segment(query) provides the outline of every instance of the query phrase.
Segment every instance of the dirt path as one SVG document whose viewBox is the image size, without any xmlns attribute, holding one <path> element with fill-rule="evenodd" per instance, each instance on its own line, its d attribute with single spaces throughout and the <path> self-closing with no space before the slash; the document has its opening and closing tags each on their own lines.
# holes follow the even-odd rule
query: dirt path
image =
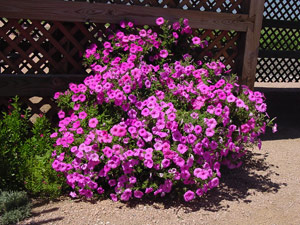
<svg viewBox="0 0 300 225">
<path fill-rule="evenodd" d="M 162 225 L 185 224 L 189 225 L 198 224 L 300 224 L 300 122 L 300 91 L 296 89 L 292 91 L 283 89 L 270 90 L 263 88 L 268 98 L 270 116 L 278 116 L 278 123 L 279 131 L 274 135 L 269 134 L 264 137 L 262 150 L 255 149 L 247 158 L 244 166 L 240 169 L 223 171 L 220 187 L 212 191 L 203 199 L 199 199 L 191 203 L 185 203 L 181 200 L 167 198 L 160 202 L 145 201 L 141 202 L 134 202 L 130 204 L 116 203 L 106 200 L 93 203 L 78 201 L 67 200 L 43 204 L 34 205 L 33 217 L 20 224 L 105 224 L 127 225 L 158 224 Z"/>
</svg>

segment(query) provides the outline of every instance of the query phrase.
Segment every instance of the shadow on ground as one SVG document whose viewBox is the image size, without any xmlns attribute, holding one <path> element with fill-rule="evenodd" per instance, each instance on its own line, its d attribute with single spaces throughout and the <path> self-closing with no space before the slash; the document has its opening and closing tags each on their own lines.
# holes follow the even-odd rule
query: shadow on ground
<svg viewBox="0 0 300 225">
<path fill-rule="evenodd" d="M 277 166 L 266 163 L 267 154 L 248 152 L 243 166 L 237 169 L 231 170 L 226 168 L 222 168 L 222 175 L 220 187 L 209 191 L 205 197 L 201 198 L 196 198 L 196 200 L 192 202 L 184 202 L 183 197 L 181 196 L 175 196 L 172 198 L 168 196 L 164 198 L 151 199 L 135 200 L 125 205 L 128 207 L 133 208 L 140 204 L 145 205 L 152 205 L 155 203 L 161 203 L 166 208 L 176 208 L 176 210 L 184 209 L 186 213 L 197 211 L 201 209 L 208 211 L 215 211 L 226 210 L 230 205 L 226 205 L 226 201 L 236 201 L 249 203 L 252 201 L 246 198 L 256 192 L 273 193 L 277 193 L 280 188 L 287 185 L 286 183 L 276 183 L 271 180 L 270 175 L 280 176 L 272 170 Z"/>
<path fill-rule="evenodd" d="M 37 212 L 32 212 L 30 217 L 34 219 L 28 223 L 32 225 L 43 224 L 52 224 L 56 222 L 61 221 L 65 218 L 63 217 L 57 217 L 44 220 L 35 221 L 34 218 L 35 218 L 41 215 L 41 214 L 45 214 L 54 212 L 59 210 L 59 208 L 57 207 L 52 207 L 54 208 L 47 209 Z M 37 208 L 44 205 L 49 203 L 49 200 L 45 200 L 41 199 L 40 200 L 36 200 L 32 205 L 32 209 Z"/>
<path fill-rule="evenodd" d="M 274 134 L 269 131 L 261 140 L 274 140 L 289 139 L 300 138 L 300 89 L 298 88 L 255 88 L 257 90 L 264 93 L 266 97 L 266 100 L 268 108 L 267 111 L 271 118 L 277 117 L 276 122 L 278 125 L 278 132 Z"/>
</svg>

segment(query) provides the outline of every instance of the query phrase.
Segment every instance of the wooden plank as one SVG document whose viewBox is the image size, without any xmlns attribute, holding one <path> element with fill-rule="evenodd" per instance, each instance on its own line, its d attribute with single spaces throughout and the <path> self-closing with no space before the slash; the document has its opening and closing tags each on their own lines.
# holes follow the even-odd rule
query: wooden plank
<svg viewBox="0 0 300 225">
<path fill-rule="evenodd" d="M 264 19 L 263 20 L 263 25 L 261 26 L 266 27 L 283 28 L 296 29 L 300 29 L 300 21 L 294 21 L 280 20 Z"/>
<path fill-rule="evenodd" d="M 259 58 L 291 58 L 300 59 L 300 51 L 284 51 L 268 50 L 259 50 Z"/>
<path fill-rule="evenodd" d="M 245 32 L 249 29 L 253 29 L 253 22 L 252 18 L 248 18 L 248 15 L 242 14 L 219 13 L 213 12 L 202 12 L 194 10 L 189 10 L 165 8 L 138 6 L 131 6 L 116 4 L 95 3 L 83 2 L 67 2 L 59 0 L 4 0 L 0 0 L 0 16 L 10 18 L 21 18 L 43 20 L 70 21 L 75 22 L 117 23 L 125 19 L 133 22 L 139 25 L 143 24 L 154 25 L 157 17 L 162 16 L 171 22 L 176 21 L 180 18 L 185 18 L 189 19 L 191 27 L 196 28 L 210 29 L 229 30 L 233 30 Z"/>
<path fill-rule="evenodd" d="M 242 71 L 241 82 L 243 84 L 247 85 L 251 89 L 255 88 L 254 87 L 256 71 L 257 60 L 259 48 L 259 42 L 261 29 L 262 25 L 264 6 L 264 1 L 260 0 L 251 0 L 250 3 L 249 17 L 254 19 L 254 28 L 248 27 L 247 32 L 245 38 L 245 45 L 243 61 L 242 65 L 243 65 Z"/>
<path fill-rule="evenodd" d="M 73 74 L 63 75 L 59 74 L 51 75 L 28 75 L 30 74 L 22 75 L 0 74 L 0 96 L 13 96 L 17 95 L 22 96 L 31 96 L 52 97 L 55 92 L 60 91 L 64 91 L 68 88 L 68 84 L 71 82 L 75 83 L 82 82 L 87 75 L 79 75 Z"/>
</svg>

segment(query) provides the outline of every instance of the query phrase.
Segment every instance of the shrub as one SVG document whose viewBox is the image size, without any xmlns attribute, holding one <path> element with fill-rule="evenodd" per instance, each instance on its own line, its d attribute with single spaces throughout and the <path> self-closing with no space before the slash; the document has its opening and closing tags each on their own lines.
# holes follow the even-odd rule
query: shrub
<svg viewBox="0 0 300 225">
<path fill-rule="evenodd" d="M 27 196 L 26 192 L 22 191 L 5 191 L 0 193 L 0 224 L 14 224 L 30 216 L 31 209 L 31 205 Z"/>
<path fill-rule="evenodd" d="M 53 171 L 50 160 L 51 160 L 51 154 L 53 150 L 53 146 L 54 142 L 50 137 L 52 131 L 50 122 L 45 116 L 41 116 L 36 119 L 31 130 L 31 137 L 27 139 L 22 147 L 22 151 L 21 155 L 23 162 L 20 168 L 20 171 L 23 178 L 25 190 L 26 190 L 32 195 L 41 197 L 45 197 L 56 198 L 62 194 L 66 185 L 62 177 Z"/>
<path fill-rule="evenodd" d="M 0 121 L 0 174 L 1 176 L 0 189 L 5 190 L 24 190 L 33 195 L 40 195 L 40 197 L 49 197 L 53 198 L 59 196 L 61 192 L 63 182 L 61 177 L 58 177 L 51 167 L 50 160 L 54 142 L 49 136 L 53 132 L 51 126 L 51 125 L 46 117 L 41 115 L 36 120 L 34 124 L 30 123 L 31 112 L 27 109 L 22 109 L 21 105 L 18 102 L 18 96 L 11 102 L 12 110 L 8 113 L 4 113 L 2 118 Z"/>
<path fill-rule="evenodd" d="M 196 195 L 201 196 L 210 189 L 218 186 L 221 175 L 220 169 L 221 163 L 233 169 L 241 165 L 241 159 L 247 148 L 260 143 L 259 137 L 272 122 L 267 116 L 263 93 L 250 91 L 246 86 L 238 85 L 236 76 L 230 75 L 221 62 L 206 62 L 196 57 L 206 43 L 194 34 L 186 19 L 176 22 L 171 26 L 162 18 L 158 18 L 156 22 L 160 29 L 156 32 L 147 26 L 143 28 L 134 27 L 132 23 L 122 22 L 115 32 L 110 27 L 102 37 L 102 46 L 92 45 L 85 53 L 86 64 L 94 71 L 94 75 L 89 76 L 80 84 L 70 84 L 67 92 L 54 94 L 62 110 L 58 114 L 60 119 L 57 131 L 50 135 L 56 142 L 52 166 L 55 170 L 65 175 L 67 182 L 73 190 L 70 195 L 75 198 L 78 194 L 90 198 L 96 193 L 100 195 L 109 195 L 114 201 L 119 200 L 126 201 L 133 197 L 140 198 L 147 193 L 162 196 L 175 189 L 181 193 L 186 201 L 194 199 Z"/>
<path fill-rule="evenodd" d="M 18 172 L 20 167 L 23 162 L 21 158 L 21 152 L 22 147 L 26 140 L 29 136 L 30 131 L 30 127 L 28 123 L 29 117 L 29 111 L 21 108 L 20 104 L 17 103 L 19 97 L 16 97 L 11 104 L 11 106 L 14 109 L 9 113 L 3 113 L 0 122 L 0 181 L 0 189 L 8 189 L 18 190 L 22 188 L 23 184 L 22 179 L 19 172 Z"/>
</svg>

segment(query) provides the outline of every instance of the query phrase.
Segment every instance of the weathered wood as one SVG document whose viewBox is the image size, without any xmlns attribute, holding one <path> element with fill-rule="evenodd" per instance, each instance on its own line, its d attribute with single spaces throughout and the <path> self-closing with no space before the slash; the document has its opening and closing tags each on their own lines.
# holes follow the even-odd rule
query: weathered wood
<svg viewBox="0 0 300 225">
<path fill-rule="evenodd" d="M 82 82 L 87 75 L 70 75 L 72 74 L 64 75 L 57 74 L 55 75 L 20 75 L 4 74 L 0 74 L 0 96 L 13 96 L 17 95 L 22 96 L 38 96 L 45 97 L 49 96 L 52 97 L 55 92 L 60 91 L 64 91 L 68 88 L 68 84 L 72 82 L 77 83 Z"/>
<path fill-rule="evenodd" d="M 245 38 L 245 45 L 243 57 L 243 61 L 242 65 L 243 65 L 242 71 L 241 82 L 242 84 L 246 84 L 249 88 L 253 89 L 254 87 L 256 71 L 257 60 L 259 48 L 259 43 L 260 33 L 262 25 L 264 6 L 264 1 L 260 0 L 251 0 L 250 2 L 249 17 L 254 19 L 254 26 L 252 27 L 248 26 Z"/>
<path fill-rule="evenodd" d="M 28 0 L 24 1 L 16 0 L 0 0 L 0 16 L 10 18 L 19 18 L 21 17 L 29 19 L 79 22 L 116 23 L 124 19 L 135 22 L 137 24 L 142 24 L 155 25 L 155 19 L 160 16 L 162 16 L 170 21 L 176 21 L 180 18 L 188 18 L 191 27 L 196 28 L 228 30 L 233 30 L 245 32 L 248 29 L 253 29 L 253 20 L 248 18 L 248 15 L 242 14 L 219 13 L 213 12 L 202 12 L 194 10 L 188 10 L 165 8 L 138 6 L 132 6 L 113 4 L 78 2 L 67 2 L 59 0 Z M 261 0 L 256 3 L 260 5 Z"/>
<path fill-rule="evenodd" d="M 291 51 L 273 50 L 260 50 L 258 56 L 261 58 L 291 58 L 300 59 L 300 51 Z"/>
</svg>

